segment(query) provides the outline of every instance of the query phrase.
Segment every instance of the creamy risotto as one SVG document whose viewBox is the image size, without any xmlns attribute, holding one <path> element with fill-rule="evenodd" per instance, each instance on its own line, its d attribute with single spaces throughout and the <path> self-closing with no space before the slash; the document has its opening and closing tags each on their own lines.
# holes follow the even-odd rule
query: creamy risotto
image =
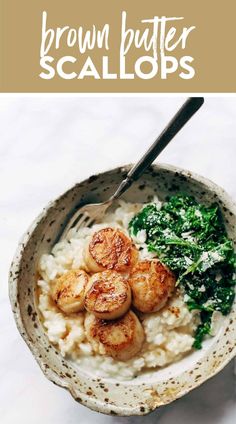
<svg viewBox="0 0 236 424">
<path fill-rule="evenodd" d="M 166 305 L 159 311 L 147 314 L 138 313 L 145 335 L 145 341 L 140 352 L 135 356 L 124 362 L 93 352 L 93 348 L 86 336 L 84 325 L 86 312 L 79 312 L 75 314 L 66 315 L 57 307 L 51 296 L 55 278 L 60 276 L 69 270 L 81 268 L 86 270 L 86 265 L 84 261 L 84 251 L 89 239 L 94 232 L 107 227 L 120 229 L 128 235 L 128 224 L 133 217 L 140 209 L 142 205 L 128 203 L 121 201 L 113 212 L 106 215 L 102 223 L 95 225 L 91 228 L 83 228 L 77 231 L 71 230 L 66 239 L 56 244 L 50 254 L 44 254 L 41 258 L 39 264 L 40 279 L 38 280 L 39 294 L 39 307 L 42 317 L 42 321 L 49 339 L 60 351 L 62 355 L 70 358 L 77 362 L 81 368 L 99 376 L 108 377 L 114 377 L 118 379 L 131 379 L 145 371 L 165 366 L 179 359 L 191 351 L 194 340 L 193 336 L 197 326 L 199 314 L 195 311 L 190 312 L 184 301 L 184 297 L 180 290 L 176 290 Z M 145 242 L 146 236 L 145 231 L 140 231 L 133 240 L 139 252 L 139 260 L 152 259 L 156 256 L 148 251 Z"/>
</svg>

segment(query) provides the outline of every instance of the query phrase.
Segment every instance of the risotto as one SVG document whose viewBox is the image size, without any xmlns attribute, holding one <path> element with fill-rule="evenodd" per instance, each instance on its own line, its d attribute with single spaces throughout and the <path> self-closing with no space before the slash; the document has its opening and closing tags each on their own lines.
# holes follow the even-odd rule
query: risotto
<svg viewBox="0 0 236 424">
<path fill-rule="evenodd" d="M 44 326 L 50 342 L 58 348 L 62 355 L 68 357 L 77 362 L 80 368 L 99 376 L 124 380 L 131 379 L 148 370 L 153 370 L 175 362 L 191 351 L 194 340 L 194 334 L 199 321 L 199 313 L 194 310 L 190 312 L 184 300 L 184 296 L 180 289 L 176 290 L 165 306 L 160 311 L 143 314 L 138 314 L 144 330 L 145 340 L 141 350 L 134 356 L 125 362 L 94 352 L 93 348 L 86 335 L 84 324 L 86 313 L 85 311 L 67 315 L 60 310 L 52 299 L 51 294 L 55 278 L 70 270 L 81 268 L 86 270 L 86 265 L 84 261 L 84 251 L 89 239 L 94 232 L 107 227 L 119 229 L 129 236 L 128 225 L 130 221 L 143 205 L 133 204 L 120 201 L 117 208 L 106 215 L 101 223 L 95 225 L 91 228 L 86 227 L 77 231 L 73 229 L 68 234 L 66 239 L 56 244 L 50 254 L 43 254 L 39 263 L 39 270 L 40 278 L 38 282 L 39 293 L 38 304 Z M 145 242 L 146 236 L 145 231 L 141 231 L 132 239 L 138 251 L 140 260 L 151 260 L 156 256 L 147 250 Z"/>
</svg>

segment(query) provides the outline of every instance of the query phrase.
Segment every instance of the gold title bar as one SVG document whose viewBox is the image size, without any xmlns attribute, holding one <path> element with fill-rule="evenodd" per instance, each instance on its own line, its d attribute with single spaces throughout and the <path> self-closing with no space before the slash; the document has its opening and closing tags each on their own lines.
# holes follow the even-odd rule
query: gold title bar
<svg viewBox="0 0 236 424">
<path fill-rule="evenodd" d="M 69 0 L 65 2 L 52 1 L 1 0 L 1 34 L 0 45 L 1 53 L 0 88 L 1 92 L 117 92 L 151 92 L 155 93 L 162 92 L 221 92 L 228 93 L 236 91 L 235 26 L 236 5 L 234 0 L 225 2 L 220 4 L 212 0 L 196 2 L 187 0 L 172 1 L 164 0 L 149 0 L 145 2 L 106 0 L 86 2 L 77 0 Z"/>
</svg>

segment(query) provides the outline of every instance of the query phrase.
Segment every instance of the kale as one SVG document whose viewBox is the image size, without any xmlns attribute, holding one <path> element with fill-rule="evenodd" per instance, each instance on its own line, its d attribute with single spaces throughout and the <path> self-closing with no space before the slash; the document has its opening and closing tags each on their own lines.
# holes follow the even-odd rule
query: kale
<svg viewBox="0 0 236 424">
<path fill-rule="evenodd" d="M 200 315 L 201 319 L 201 323 L 198 327 L 195 334 L 195 339 L 193 345 L 194 348 L 197 349 L 201 349 L 203 340 L 205 335 L 210 334 L 211 328 L 211 322 L 212 312 L 204 311 L 202 311 Z"/>
<path fill-rule="evenodd" d="M 214 310 L 219 311 L 224 315 L 230 312 L 235 296 L 234 286 L 236 282 L 234 278 L 236 260 L 232 241 L 227 236 L 223 218 L 219 206 L 215 203 L 209 206 L 198 203 L 193 196 L 177 195 L 167 198 L 160 208 L 154 203 L 146 205 L 130 222 L 129 227 L 131 235 L 137 235 L 140 230 L 146 230 L 146 242 L 149 251 L 155 252 L 160 260 L 165 264 L 176 274 L 177 280 L 188 296 L 187 304 L 190 309 L 200 310 L 201 322 L 195 334 L 194 348 L 200 348 L 204 336 L 210 332 L 211 324 L 211 315 Z"/>
</svg>

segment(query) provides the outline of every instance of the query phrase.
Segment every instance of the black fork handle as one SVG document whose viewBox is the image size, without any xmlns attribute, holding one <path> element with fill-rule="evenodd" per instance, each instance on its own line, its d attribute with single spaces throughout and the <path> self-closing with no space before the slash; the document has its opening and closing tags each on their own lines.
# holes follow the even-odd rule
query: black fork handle
<svg viewBox="0 0 236 424">
<path fill-rule="evenodd" d="M 123 180 L 115 193 L 112 197 L 111 200 L 117 199 L 122 194 L 129 188 L 134 181 L 136 181 L 151 164 L 175 136 L 204 103 L 204 98 L 200 97 L 191 97 L 186 101 L 174 116 L 162 132 L 142 157 L 132 168 L 127 175 L 127 177 Z"/>
</svg>

